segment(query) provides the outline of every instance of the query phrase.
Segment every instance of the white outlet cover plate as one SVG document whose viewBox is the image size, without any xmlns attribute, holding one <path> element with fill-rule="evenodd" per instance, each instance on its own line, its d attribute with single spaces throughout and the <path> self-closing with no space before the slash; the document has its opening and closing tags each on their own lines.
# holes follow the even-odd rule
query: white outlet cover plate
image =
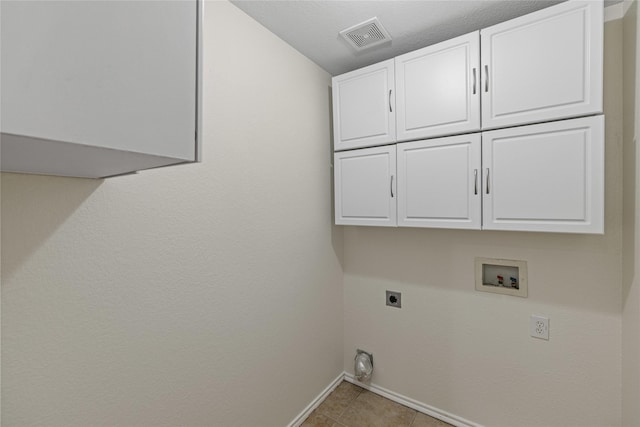
<svg viewBox="0 0 640 427">
<path fill-rule="evenodd" d="M 541 338 L 539 339 L 549 340 L 549 318 L 542 316 L 536 315 L 532 315 L 530 319 L 530 335 L 535 338 Z"/>
</svg>

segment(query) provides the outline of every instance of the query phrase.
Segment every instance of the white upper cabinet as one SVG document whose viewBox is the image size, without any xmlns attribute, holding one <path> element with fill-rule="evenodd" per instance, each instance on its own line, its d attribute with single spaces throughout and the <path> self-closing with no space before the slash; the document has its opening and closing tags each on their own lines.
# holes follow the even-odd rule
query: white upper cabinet
<svg viewBox="0 0 640 427">
<path fill-rule="evenodd" d="M 335 223 L 345 225 L 396 226 L 396 145 L 334 153 L 335 216 Z"/>
<path fill-rule="evenodd" d="M 390 60 L 341 75 L 333 78 L 334 147 L 336 151 L 449 135 L 598 114 L 603 112 L 603 1 L 570 0 L 500 24 L 402 55 Z"/>
<path fill-rule="evenodd" d="M 483 194 L 483 229 L 589 233 L 604 233 L 604 116 L 590 117 L 484 132 L 482 136 L 482 154 L 484 187 Z"/>
<path fill-rule="evenodd" d="M 414 227 L 481 229 L 481 201 L 482 197 L 481 178 L 481 135 L 478 133 L 397 144 L 398 192 L 398 226 Z"/>
<path fill-rule="evenodd" d="M 336 224 L 373 225 L 602 234 L 604 229 L 603 26 L 603 1 L 570 0 L 521 17 L 400 56 L 390 60 L 333 78 Z M 397 168 L 397 184 L 393 181 Z"/>
<path fill-rule="evenodd" d="M 482 128 L 487 129 L 601 113 L 603 108 L 603 1 L 569 1 L 481 30 L 482 74 Z"/>
<path fill-rule="evenodd" d="M 333 111 L 334 147 L 335 151 L 379 145 L 395 142 L 396 136 L 394 106 L 395 102 L 394 83 L 394 61 L 392 59 L 332 78 Z"/>
<path fill-rule="evenodd" d="M 396 79 L 396 103 L 397 141 L 404 141 L 480 130 L 480 46 L 479 31 L 396 57 L 395 61 Z"/>
<path fill-rule="evenodd" d="M 194 0 L 178 1 L 1 1 L 2 171 L 89 177 L 96 178 L 128 173 L 144 169 L 199 160 L 197 133 L 199 107 L 199 62 L 200 2 Z"/>
</svg>

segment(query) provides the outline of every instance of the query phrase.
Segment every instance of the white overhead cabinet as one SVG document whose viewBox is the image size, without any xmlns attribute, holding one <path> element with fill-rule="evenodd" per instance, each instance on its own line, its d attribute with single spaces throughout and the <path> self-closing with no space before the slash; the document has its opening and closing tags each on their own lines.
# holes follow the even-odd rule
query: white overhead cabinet
<svg viewBox="0 0 640 427">
<path fill-rule="evenodd" d="M 601 1 L 570 0 L 482 30 L 396 57 L 394 66 L 391 60 L 333 78 L 335 147 L 336 224 L 586 233 L 604 233 L 604 142 L 603 91 L 603 5 Z M 397 193 L 394 182 L 395 166 L 397 170 Z M 356 149 L 394 143 L 376 148 Z"/>
<path fill-rule="evenodd" d="M 197 130 L 199 121 L 199 60 L 200 2 L 193 0 L 169 1 L 12 1 L 1 1 L 2 171 L 99 178 L 128 173 L 150 168 L 197 161 L 199 157 Z"/>
<path fill-rule="evenodd" d="M 396 57 L 395 72 L 390 60 L 335 77 L 333 81 L 335 150 L 349 149 L 470 132 L 598 114 L 603 112 L 603 2 L 571 0 L 500 24 Z"/>
<path fill-rule="evenodd" d="M 482 103 L 482 128 L 487 129 L 603 113 L 603 1 L 569 1 L 481 30 L 481 43 L 483 82 Z"/>
<path fill-rule="evenodd" d="M 482 159 L 484 171 L 483 229 L 514 230 L 587 233 L 604 233 L 604 116 L 588 117 L 484 132 L 482 136 Z"/>
<path fill-rule="evenodd" d="M 604 117 L 600 115 L 449 137 L 445 137 L 335 153 L 335 190 L 336 224 L 526 231 L 602 234 L 604 230 Z"/>
<path fill-rule="evenodd" d="M 394 61 L 392 59 L 332 78 L 334 142 L 335 151 L 379 145 L 395 142 L 396 138 L 394 104 L 395 106 L 394 79 Z"/>
<path fill-rule="evenodd" d="M 480 130 L 480 49 L 479 30 L 472 33 L 409 53 L 395 58 L 396 84 L 396 95 L 397 141 L 404 141 Z"/>
<path fill-rule="evenodd" d="M 398 200 L 398 226 L 413 227 L 456 228 L 481 229 L 481 135 L 478 133 L 397 144 Z"/>
<path fill-rule="evenodd" d="M 334 153 L 335 216 L 336 224 L 355 225 L 396 226 L 396 145 Z"/>
</svg>

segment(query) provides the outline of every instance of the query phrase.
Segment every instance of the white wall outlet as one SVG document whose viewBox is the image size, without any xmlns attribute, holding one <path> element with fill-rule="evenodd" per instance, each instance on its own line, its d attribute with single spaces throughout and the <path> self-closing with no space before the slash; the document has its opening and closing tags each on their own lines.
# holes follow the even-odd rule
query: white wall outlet
<svg viewBox="0 0 640 427">
<path fill-rule="evenodd" d="M 549 318 L 541 316 L 536 315 L 532 315 L 530 319 L 530 335 L 535 338 L 549 340 Z"/>
</svg>

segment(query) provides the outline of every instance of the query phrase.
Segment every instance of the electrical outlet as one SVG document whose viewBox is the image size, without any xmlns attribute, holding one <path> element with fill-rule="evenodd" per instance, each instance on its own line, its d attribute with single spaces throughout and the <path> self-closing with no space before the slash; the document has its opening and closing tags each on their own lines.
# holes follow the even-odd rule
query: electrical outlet
<svg viewBox="0 0 640 427">
<path fill-rule="evenodd" d="M 386 290 L 386 305 L 392 307 L 401 308 L 401 293 L 399 292 Z"/>
<path fill-rule="evenodd" d="M 532 315 L 530 319 L 530 335 L 535 338 L 549 340 L 549 318 L 541 316 L 536 315 Z"/>
</svg>

